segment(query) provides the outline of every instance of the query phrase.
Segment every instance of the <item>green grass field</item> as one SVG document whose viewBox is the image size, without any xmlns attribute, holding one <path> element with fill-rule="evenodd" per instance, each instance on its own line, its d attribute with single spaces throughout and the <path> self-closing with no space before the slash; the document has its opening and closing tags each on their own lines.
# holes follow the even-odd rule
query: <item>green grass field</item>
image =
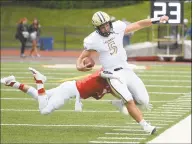
<svg viewBox="0 0 193 144">
<path fill-rule="evenodd" d="M 92 26 L 91 19 L 92 15 L 97 11 L 101 10 L 106 12 L 110 15 L 116 17 L 117 20 L 122 20 L 122 18 L 126 18 L 128 21 L 133 22 L 143 19 L 147 18 L 148 15 L 150 15 L 150 2 L 146 1 L 145 2 L 133 5 L 126 6 L 122 7 L 112 8 L 90 9 L 74 9 L 70 10 L 62 9 L 51 9 L 31 7 L 17 6 L 1 6 L 1 48 L 13 47 L 20 48 L 20 43 L 16 40 L 15 40 L 14 36 L 16 29 L 16 24 L 18 20 L 22 17 L 27 17 L 30 24 L 34 17 L 36 17 L 40 20 L 40 24 L 42 25 L 42 30 L 41 37 L 53 37 L 54 41 L 54 49 L 64 49 L 64 26 L 67 26 L 67 32 L 68 34 L 66 40 L 67 44 L 66 45 L 67 49 L 82 49 L 83 38 L 90 34 L 94 30 Z M 133 37 L 132 35 L 131 43 L 143 42 L 147 41 L 148 33 L 150 36 L 150 42 L 151 40 L 151 36 L 152 32 L 147 32 L 148 28 L 134 33 Z M 190 25 L 192 20 L 191 19 L 191 14 L 192 10 L 191 7 L 191 3 L 184 3 L 184 18 L 187 18 L 189 21 L 188 25 Z M 90 28 L 86 27 L 90 25 Z"/>
<path fill-rule="evenodd" d="M 83 101 L 83 112 L 74 112 L 74 99 L 71 99 L 65 106 L 51 114 L 46 116 L 40 114 L 38 110 L 38 103 L 27 95 L 10 87 L 1 86 L 1 143 L 87 143 L 96 142 L 100 143 L 107 142 L 120 142 L 127 143 L 125 142 L 143 143 L 152 139 L 191 113 L 191 69 L 190 65 L 150 65 L 152 69 L 143 71 L 141 70 L 135 70 L 139 77 L 144 81 L 150 96 L 150 100 L 153 105 L 153 109 L 150 111 L 144 111 L 144 118 L 153 125 L 157 125 L 158 129 L 156 134 L 152 136 L 146 135 L 142 130 L 139 125 L 134 122 L 130 116 L 126 116 L 119 113 L 115 107 L 108 102 L 114 98 L 110 95 L 107 95 L 101 100 L 88 99 Z M 74 69 L 55 69 L 43 68 L 42 65 L 47 63 L 17 63 L 5 62 L 1 64 L 1 77 L 7 76 L 11 74 L 15 75 L 18 81 L 34 86 L 35 86 L 31 73 L 26 69 L 30 66 L 35 68 L 43 73 L 47 76 L 48 80 L 44 88 L 49 89 L 55 87 L 65 80 L 87 74 L 89 73 L 78 72 Z"/>
</svg>

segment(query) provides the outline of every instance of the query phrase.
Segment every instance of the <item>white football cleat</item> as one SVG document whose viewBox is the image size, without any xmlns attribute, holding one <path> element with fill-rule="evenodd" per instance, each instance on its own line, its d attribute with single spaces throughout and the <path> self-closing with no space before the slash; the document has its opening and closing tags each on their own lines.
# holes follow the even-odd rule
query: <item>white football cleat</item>
<svg viewBox="0 0 193 144">
<path fill-rule="evenodd" d="M 112 105 L 116 106 L 121 113 L 125 115 L 129 115 L 128 111 L 126 107 L 123 103 L 122 100 L 112 100 L 111 103 Z"/>
<path fill-rule="evenodd" d="M 12 75 L 7 77 L 1 78 L 1 83 L 7 86 L 10 86 L 11 82 L 16 82 L 15 77 Z"/>
<path fill-rule="evenodd" d="M 156 127 L 155 126 L 151 126 L 151 125 L 147 123 L 143 128 L 145 132 L 146 132 L 152 135 L 153 134 L 156 132 Z"/>
<path fill-rule="evenodd" d="M 45 83 L 47 79 L 46 76 L 45 76 L 36 70 L 30 67 L 28 69 L 32 72 L 34 77 L 37 83 L 37 81 L 39 81 L 43 83 Z"/>
</svg>

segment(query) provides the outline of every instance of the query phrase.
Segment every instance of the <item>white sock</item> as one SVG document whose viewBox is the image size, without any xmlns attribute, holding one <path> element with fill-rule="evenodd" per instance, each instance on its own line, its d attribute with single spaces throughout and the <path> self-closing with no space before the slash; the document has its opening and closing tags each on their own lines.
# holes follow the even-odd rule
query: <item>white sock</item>
<svg viewBox="0 0 193 144">
<path fill-rule="evenodd" d="M 37 100 L 38 100 L 38 92 L 34 87 L 30 87 L 27 92 L 28 95 L 33 96 L 31 97 Z"/>
<path fill-rule="evenodd" d="M 44 88 L 44 84 L 37 83 L 37 90 L 39 90 L 43 88 Z"/>
<path fill-rule="evenodd" d="M 139 123 L 142 127 L 143 127 L 148 124 L 143 118 Z"/>
<path fill-rule="evenodd" d="M 20 83 L 18 82 L 14 82 L 13 86 L 11 86 L 17 89 L 19 89 Z"/>
</svg>

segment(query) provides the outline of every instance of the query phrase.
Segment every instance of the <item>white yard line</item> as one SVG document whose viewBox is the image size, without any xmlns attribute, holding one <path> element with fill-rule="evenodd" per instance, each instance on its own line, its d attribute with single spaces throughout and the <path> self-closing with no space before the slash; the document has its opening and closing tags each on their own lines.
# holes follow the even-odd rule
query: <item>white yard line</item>
<svg viewBox="0 0 193 144">
<path fill-rule="evenodd" d="M 187 74 L 191 75 L 191 72 L 189 71 L 177 71 L 179 72 L 173 71 L 169 71 L 165 70 L 167 71 L 162 70 L 158 71 L 154 70 L 154 71 L 152 70 L 148 71 L 144 71 L 136 70 L 135 72 L 138 74 L 144 73 L 145 74 L 153 74 L 151 73 L 159 74 L 157 73 L 174 75 L 183 74 Z M 26 70 L 28 69 L 23 69 L 23 71 L 17 71 L 17 69 L 7 68 L 2 68 L 1 71 L 1 73 L 13 73 L 11 72 L 6 70 L 13 70 L 14 75 L 15 74 L 32 74 Z M 60 72 L 58 68 L 57 71 L 58 72 L 54 72 L 55 75 L 56 74 L 62 74 L 60 75 L 69 74 L 76 74 L 81 72 L 76 71 L 71 73 L 68 72 L 70 71 L 65 71 L 65 69 L 62 70 L 62 69 L 60 69 L 61 71 Z M 48 72 L 43 72 L 44 75 L 47 75 L 52 74 L 53 76 L 53 73 L 51 72 L 48 71 L 55 71 L 57 70 L 54 69 L 45 69 L 43 70 Z"/>
<path fill-rule="evenodd" d="M 164 123 L 170 123 L 175 121 L 169 120 L 162 120 L 158 119 L 156 120 L 150 120 L 151 122 Z"/>
<path fill-rule="evenodd" d="M 93 125 L 77 124 L 69 124 L 65 125 L 63 124 L 15 124 L 11 123 L 9 124 L 5 124 L 1 123 L 0 125 L 3 126 L 22 126 L 37 127 L 89 127 L 104 128 L 129 128 L 129 126 L 123 126 L 125 125 L 120 126 L 110 125 Z"/>
<path fill-rule="evenodd" d="M 168 83 L 174 82 L 187 83 L 191 83 L 191 80 L 167 80 L 169 79 L 163 80 L 165 79 L 159 80 L 160 79 L 155 80 L 143 79 L 144 82 L 170 82 Z"/>
<path fill-rule="evenodd" d="M 176 120 L 177 117 L 159 117 L 159 120 Z M 157 119 L 158 119 L 158 117 L 150 116 L 144 116 L 145 119 L 149 120 L 154 119 L 152 120 Z"/>
<path fill-rule="evenodd" d="M 190 76 L 184 75 L 167 75 L 169 74 L 163 75 L 155 75 L 149 74 L 151 75 L 143 74 L 138 74 L 138 76 L 145 77 L 158 77 L 156 78 L 165 77 L 174 77 L 187 78 L 191 78 L 191 73 Z"/>
<path fill-rule="evenodd" d="M 190 85 L 184 86 L 185 85 L 182 86 L 178 85 L 180 86 L 176 85 L 171 86 L 173 85 L 144 85 L 147 87 L 157 87 L 161 88 L 159 87 L 170 88 L 191 88 L 191 86 Z"/>
<path fill-rule="evenodd" d="M 130 133 L 104 133 L 107 135 L 123 135 L 136 136 L 148 136 L 149 134 L 144 133 L 144 134 Z"/>
<path fill-rule="evenodd" d="M 2 113 L 3 111 L 12 112 L 37 112 L 40 110 L 36 109 L 1 109 Z M 82 113 L 117 113 L 120 111 L 102 111 L 98 110 L 100 111 L 96 110 L 83 110 Z M 54 112 L 76 112 L 73 110 L 57 110 Z"/>
<path fill-rule="evenodd" d="M 69 75 L 78 75 L 82 73 L 78 72 L 71 72 L 67 71 L 69 72 L 62 71 L 60 72 L 43 72 L 44 75 L 62 75 L 60 76 Z M 31 73 L 29 72 L 21 72 L 13 71 L 15 72 L 5 71 L 1 71 L 0 73 L 3 74 L 12 74 L 13 72 L 14 76 L 16 74 L 28 75 L 31 75 Z M 16 78 L 20 78 L 18 77 L 16 76 Z M 32 77 L 34 76 L 30 76 Z"/>
<path fill-rule="evenodd" d="M 191 76 L 191 71 L 176 71 L 178 72 L 174 71 L 164 70 L 158 70 L 160 71 L 156 70 L 148 70 L 144 71 L 136 71 L 136 73 L 160 73 L 167 74 L 165 73 L 173 74 L 177 74 L 175 73 L 182 74 L 190 74 Z"/>
<path fill-rule="evenodd" d="M 188 93 L 182 92 L 177 93 L 175 92 L 152 92 L 150 91 L 147 93 L 152 94 L 158 94 L 165 95 L 163 94 L 170 95 L 175 95 L 180 94 L 181 95 L 186 94 Z M 2 88 L 1 91 L 9 91 L 22 92 L 18 89 L 8 88 Z"/>
<path fill-rule="evenodd" d="M 161 143 L 191 143 L 191 115 L 190 115 L 175 125 L 168 129 L 157 137 L 149 142 L 148 143 L 148 144 Z"/>
<path fill-rule="evenodd" d="M 126 123 L 127 125 L 138 125 L 138 123 L 134 122 L 132 124 L 131 122 Z M 165 126 L 166 124 L 163 124 L 163 123 L 157 123 L 156 126 Z M 169 125 L 167 124 L 167 125 Z M 151 121 L 151 120 L 150 120 Z M 158 124 L 158 125 L 157 124 Z"/>
</svg>

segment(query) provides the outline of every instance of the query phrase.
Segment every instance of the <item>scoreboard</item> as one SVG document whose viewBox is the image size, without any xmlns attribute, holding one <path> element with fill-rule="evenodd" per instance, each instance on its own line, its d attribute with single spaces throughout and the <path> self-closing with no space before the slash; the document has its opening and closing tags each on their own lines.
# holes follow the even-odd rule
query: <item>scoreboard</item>
<svg viewBox="0 0 193 144">
<path fill-rule="evenodd" d="M 178 24 L 183 23 L 183 18 L 184 20 L 183 16 L 184 14 L 183 5 L 183 1 L 179 0 L 151 0 L 151 18 L 154 18 L 159 17 L 165 15 L 167 15 L 169 17 L 169 21 L 166 23 L 173 24 Z"/>
</svg>

